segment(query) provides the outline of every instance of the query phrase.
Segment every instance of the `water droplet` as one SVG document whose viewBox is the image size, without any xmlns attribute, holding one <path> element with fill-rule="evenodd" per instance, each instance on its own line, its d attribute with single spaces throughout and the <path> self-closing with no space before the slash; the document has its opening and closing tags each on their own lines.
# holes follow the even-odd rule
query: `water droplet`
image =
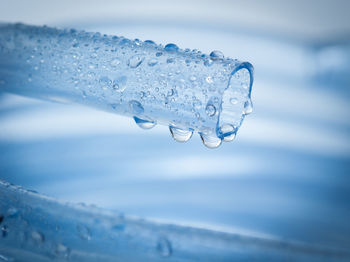
<svg viewBox="0 0 350 262">
<path fill-rule="evenodd" d="M 116 91 L 119 92 L 123 92 L 126 88 L 127 77 L 126 76 L 122 76 L 120 77 L 115 79 L 113 82 L 112 88 Z"/>
<path fill-rule="evenodd" d="M 90 240 L 91 238 L 91 232 L 89 228 L 83 225 L 79 224 L 78 224 L 76 228 L 77 230 L 78 235 L 81 239 L 86 240 Z"/>
<path fill-rule="evenodd" d="M 210 59 L 214 61 L 218 60 L 222 60 L 224 57 L 223 53 L 220 51 L 215 50 L 211 52 L 210 55 Z"/>
<path fill-rule="evenodd" d="M 211 76 L 207 76 L 209 77 L 206 77 L 206 82 L 210 84 L 213 83 L 213 80 Z"/>
<path fill-rule="evenodd" d="M 219 147 L 221 145 L 222 141 L 220 138 L 203 134 L 201 132 L 200 136 L 202 141 L 205 146 L 211 149 L 213 149 Z"/>
<path fill-rule="evenodd" d="M 231 97 L 230 102 L 232 105 L 236 105 L 238 103 L 238 99 L 236 98 L 232 98 Z"/>
<path fill-rule="evenodd" d="M 111 86 L 112 82 L 111 79 L 106 76 L 104 76 L 100 78 L 99 81 L 103 88 L 107 88 Z"/>
<path fill-rule="evenodd" d="M 221 126 L 218 131 L 218 136 L 225 142 L 229 142 L 233 140 L 236 136 L 237 129 L 235 127 L 230 124 L 225 124 Z"/>
<path fill-rule="evenodd" d="M 163 53 L 161 52 L 157 52 L 156 55 L 156 57 L 162 56 Z"/>
<path fill-rule="evenodd" d="M 193 82 L 196 81 L 197 78 L 196 77 L 192 75 L 193 76 L 190 76 L 189 80 Z"/>
<path fill-rule="evenodd" d="M 6 216 L 13 218 L 11 217 L 15 217 L 17 216 L 19 212 L 18 209 L 14 208 L 15 207 L 10 207 L 7 211 L 6 215 L 8 215 Z"/>
<path fill-rule="evenodd" d="M 3 222 L 4 218 L 4 216 L 0 214 L 0 224 Z"/>
<path fill-rule="evenodd" d="M 148 65 L 152 67 L 153 66 L 155 66 L 158 62 L 158 60 L 156 59 L 152 59 L 148 61 Z"/>
<path fill-rule="evenodd" d="M 253 107 L 251 99 L 249 98 L 244 104 L 244 108 L 243 112 L 246 116 L 247 115 L 251 113 L 252 113 L 253 109 Z"/>
<path fill-rule="evenodd" d="M 37 243 L 43 243 L 45 240 L 45 238 L 43 234 L 37 231 L 33 231 L 31 234 L 32 239 Z"/>
<path fill-rule="evenodd" d="M 199 99 L 195 98 L 193 103 L 193 107 L 197 109 L 200 109 L 202 105 L 201 101 Z"/>
<path fill-rule="evenodd" d="M 134 116 L 134 119 L 136 123 L 140 128 L 145 129 L 149 129 L 153 128 L 156 124 L 156 121 L 149 120 L 145 119 L 142 119 L 138 117 Z"/>
<path fill-rule="evenodd" d="M 116 58 L 115 58 L 111 60 L 110 64 L 112 67 L 116 67 L 121 63 L 120 59 Z"/>
<path fill-rule="evenodd" d="M 176 62 L 175 61 L 175 59 L 173 58 L 168 58 L 166 62 L 169 64 L 172 63 Z"/>
<path fill-rule="evenodd" d="M 155 45 L 155 42 L 151 40 L 146 40 L 143 42 L 151 45 Z"/>
<path fill-rule="evenodd" d="M 145 58 L 139 55 L 135 55 L 133 56 L 129 59 L 128 64 L 130 68 L 137 68 L 143 61 L 144 59 Z"/>
<path fill-rule="evenodd" d="M 172 252 L 172 247 L 170 242 L 167 238 L 163 237 L 159 239 L 157 243 L 157 251 L 160 255 L 164 257 L 168 257 L 171 256 Z"/>
<path fill-rule="evenodd" d="M 4 225 L 1 227 L 2 237 L 6 237 L 8 234 L 9 230 L 7 226 L 8 225 Z"/>
<path fill-rule="evenodd" d="M 208 60 L 205 60 L 204 65 L 208 67 L 212 65 L 213 63 L 214 62 L 210 59 L 206 59 Z"/>
<path fill-rule="evenodd" d="M 144 112 L 144 108 L 143 108 L 141 103 L 135 100 L 131 100 L 129 103 L 129 107 L 131 112 L 134 114 L 139 115 L 143 113 Z"/>
<path fill-rule="evenodd" d="M 176 45 L 172 43 L 167 44 L 164 48 L 164 50 L 170 52 L 174 52 L 178 51 L 179 47 Z"/>
<path fill-rule="evenodd" d="M 207 104 L 206 109 L 206 114 L 211 117 L 215 115 L 216 111 L 216 107 L 215 106 L 211 104 Z"/>
<path fill-rule="evenodd" d="M 169 129 L 172 136 L 177 142 L 186 142 L 192 137 L 193 131 L 191 130 L 187 130 L 179 128 L 173 126 L 169 126 Z"/>
<path fill-rule="evenodd" d="M 170 89 L 167 93 L 168 98 L 169 97 L 174 95 L 175 93 L 174 89 Z"/>
<path fill-rule="evenodd" d="M 55 253 L 57 257 L 67 259 L 70 253 L 70 249 L 64 245 L 60 243 L 59 242 L 56 246 L 55 251 Z"/>
</svg>

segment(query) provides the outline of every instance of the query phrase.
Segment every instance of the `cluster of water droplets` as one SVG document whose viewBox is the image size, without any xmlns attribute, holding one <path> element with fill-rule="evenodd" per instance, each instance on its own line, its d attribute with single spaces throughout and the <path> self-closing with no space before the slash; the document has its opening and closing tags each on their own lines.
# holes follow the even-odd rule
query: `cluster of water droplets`
<svg viewBox="0 0 350 262">
<path fill-rule="evenodd" d="M 168 125 L 172 136 L 176 141 L 185 142 L 189 140 L 194 132 L 199 133 L 204 144 L 210 148 L 218 147 L 222 142 L 232 141 L 244 117 L 252 111 L 252 105 L 250 97 L 251 80 L 251 69 L 248 65 L 245 70 L 234 71 L 243 64 L 236 60 L 224 57 L 221 51 L 212 51 L 208 56 L 197 50 L 181 49 L 175 44 L 158 45 L 150 40 L 142 41 L 138 39 L 130 40 L 123 37 L 102 35 L 98 33 L 91 33 L 73 30 L 61 30 L 45 27 L 32 27 L 21 25 L 13 25 L 8 28 L 0 28 L 0 52 L 10 64 L 17 61 L 25 74 L 12 83 L 12 87 L 32 89 L 35 94 L 51 100 L 60 101 L 70 100 L 94 106 L 117 113 L 131 116 L 142 129 L 151 129 L 158 123 Z M 0 74 L 0 86 L 6 86 L 8 79 Z"/>
</svg>

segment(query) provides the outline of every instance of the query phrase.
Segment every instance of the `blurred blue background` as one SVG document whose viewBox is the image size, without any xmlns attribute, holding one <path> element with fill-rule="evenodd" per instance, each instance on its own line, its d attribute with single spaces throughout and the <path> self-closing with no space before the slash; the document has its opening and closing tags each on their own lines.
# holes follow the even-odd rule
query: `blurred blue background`
<svg viewBox="0 0 350 262">
<path fill-rule="evenodd" d="M 204 147 L 197 135 L 185 144 L 176 143 L 171 137 L 167 127 L 159 126 L 147 131 L 139 129 L 131 119 L 76 105 L 45 102 L 7 94 L 0 94 L 0 178 L 62 200 L 86 203 L 160 221 L 210 228 L 254 236 L 309 243 L 348 250 L 350 246 L 350 107 L 349 103 L 350 85 L 350 34 L 349 1 L 173 1 L 16 1 L 1 0 L 0 21 L 77 28 L 145 40 L 150 39 L 163 44 L 173 42 L 184 48 L 198 49 L 207 53 L 214 49 L 223 51 L 226 56 L 250 62 L 255 66 L 255 79 L 252 96 L 255 110 L 244 122 L 235 141 L 223 144 L 219 149 L 211 150 Z"/>
</svg>

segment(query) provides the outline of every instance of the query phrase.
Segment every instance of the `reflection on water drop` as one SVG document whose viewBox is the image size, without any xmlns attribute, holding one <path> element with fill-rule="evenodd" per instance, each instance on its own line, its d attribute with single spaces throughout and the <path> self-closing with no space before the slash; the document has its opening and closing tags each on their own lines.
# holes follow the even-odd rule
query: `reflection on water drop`
<svg viewBox="0 0 350 262">
<path fill-rule="evenodd" d="M 129 59 L 128 64 L 130 68 L 137 68 L 143 61 L 144 59 L 145 58 L 139 55 L 135 55 L 133 56 Z"/>
<path fill-rule="evenodd" d="M 59 242 L 56 246 L 55 250 L 55 254 L 58 258 L 62 258 L 67 259 L 69 255 L 70 251 L 70 249 L 64 245 L 60 243 Z"/>
<path fill-rule="evenodd" d="M 246 116 L 247 115 L 251 113 L 252 113 L 253 109 L 253 107 L 251 99 L 249 98 L 244 104 L 244 108 L 243 112 Z"/>
<path fill-rule="evenodd" d="M 120 77 L 115 79 L 113 82 L 112 88 L 117 92 L 123 92 L 126 88 L 127 77 L 126 76 L 122 76 Z"/>
<path fill-rule="evenodd" d="M 107 88 L 107 87 L 111 86 L 112 82 L 111 79 L 106 76 L 104 76 L 100 78 L 99 81 L 103 88 Z"/>
<path fill-rule="evenodd" d="M 9 230 L 7 226 L 8 225 L 4 225 L 1 227 L 2 237 L 6 237 L 8 234 Z"/>
<path fill-rule="evenodd" d="M 142 114 L 144 112 L 144 108 L 142 107 L 141 103 L 135 100 L 131 100 L 130 102 L 129 100 L 129 106 L 131 113 L 138 115 Z"/>
<path fill-rule="evenodd" d="M 213 62 L 211 59 L 207 59 L 204 63 L 204 65 L 208 67 L 212 65 L 213 63 Z"/>
<path fill-rule="evenodd" d="M 233 126 L 230 124 L 223 124 L 219 129 L 218 136 L 221 137 L 224 142 L 229 142 L 233 140 L 236 136 L 237 129 Z"/>
<path fill-rule="evenodd" d="M 167 44 L 164 48 L 165 51 L 172 52 L 176 52 L 179 48 L 178 46 L 172 43 L 168 43 L 170 44 Z"/>
<path fill-rule="evenodd" d="M 210 55 L 210 59 L 214 61 L 218 60 L 222 60 L 224 57 L 223 53 L 220 51 L 215 50 L 211 52 Z"/>
<path fill-rule="evenodd" d="M 211 76 L 207 76 L 209 77 L 206 77 L 206 82 L 210 84 L 213 83 L 213 80 Z"/>
<path fill-rule="evenodd" d="M 145 119 L 142 119 L 138 117 L 135 116 L 133 117 L 136 123 L 140 128 L 145 129 L 149 129 L 153 128 L 156 124 L 156 121 L 149 120 Z"/>
<path fill-rule="evenodd" d="M 170 242 L 167 238 L 163 237 L 159 239 L 157 243 L 157 251 L 160 255 L 164 257 L 168 257 L 171 256 L 172 252 L 172 247 Z"/>
<path fill-rule="evenodd" d="M 110 64 L 112 68 L 114 68 L 118 66 L 121 62 L 119 58 L 115 58 L 111 60 Z"/>
<path fill-rule="evenodd" d="M 186 142 L 192 137 L 193 131 L 191 130 L 187 130 L 179 128 L 173 126 L 169 126 L 169 129 L 172 136 L 177 142 Z"/>
<path fill-rule="evenodd" d="M 208 103 L 206 107 L 206 114 L 211 117 L 215 115 L 216 111 L 216 107 L 212 104 Z"/>
<path fill-rule="evenodd" d="M 211 149 L 213 149 L 219 147 L 221 145 L 222 141 L 220 138 L 212 136 L 207 135 L 200 133 L 200 136 L 202 141 L 205 146 Z"/>
<path fill-rule="evenodd" d="M 231 97 L 230 102 L 232 105 L 236 105 L 238 103 L 238 99 L 236 98 L 232 98 Z"/>
<path fill-rule="evenodd" d="M 90 240 L 91 238 L 91 232 L 89 228 L 83 225 L 79 224 L 78 224 L 76 228 L 78 235 L 81 239 L 86 240 Z"/>
<path fill-rule="evenodd" d="M 152 67 L 156 65 L 158 62 L 158 60 L 156 59 L 152 59 L 148 61 L 148 65 Z"/>
<path fill-rule="evenodd" d="M 45 238 L 43 234 L 37 231 L 33 231 L 31 234 L 32 239 L 37 243 L 43 243 L 45 240 Z"/>
<path fill-rule="evenodd" d="M 151 40 L 146 40 L 143 42 L 151 45 L 155 45 L 155 42 Z"/>
</svg>

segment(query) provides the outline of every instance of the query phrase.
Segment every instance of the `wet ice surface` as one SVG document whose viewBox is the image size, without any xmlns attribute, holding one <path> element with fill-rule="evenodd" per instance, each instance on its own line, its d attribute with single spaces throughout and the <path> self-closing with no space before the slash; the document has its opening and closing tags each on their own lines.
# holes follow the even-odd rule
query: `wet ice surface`
<svg viewBox="0 0 350 262">
<path fill-rule="evenodd" d="M 199 133 L 205 146 L 216 149 L 224 141 L 232 141 L 245 116 L 252 111 L 251 93 L 253 68 L 249 63 L 227 58 L 219 51 L 212 51 L 208 56 L 197 50 L 181 49 L 175 44 L 158 45 L 151 41 L 130 40 L 126 38 L 74 30 L 61 30 L 45 27 L 35 27 L 19 24 L 15 25 L 3 25 L 0 29 L 0 54 L 2 58 L 0 65 L 0 90 L 50 100 L 65 100 L 92 106 L 119 114 L 132 116 L 141 128 L 149 129 L 159 123 L 182 130 Z"/>
<path fill-rule="evenodd" d="M 186 144 L 175 143 L 169 136 L 167 127 L 156 126 L 150 131 L 139 129 L 130 119 L 99 111 L 74 106 L 46 103 L 15 97 L 2 97 L 1 104 L 0 136 L 1 140 L 0 173 L 3 179 L 66 201 L 83 202 L 133 215 L 174 224 L 181 224 L 227 232 L 264 239 L 278 239 L 279 247 L 292 242 L 299 242 L 303 247 L 309 244 L 320 247 L 324 261 L 341 261 L 340 256 L 324 255 L 327 250 L 336 250 L 338 255 L 349 249 L 350 237 L 348 204 L 350 200 L 349 191 L 350 120 L 348 99 L 349 93 L 340 86 L 317 82 L 305 76 L 305 65 L 309 62 L 304 56 L 307 49 L 274 42 L 265 42 L 260 39 L 245 39 L 249 46 L 244 48 L 235 37 L 212 32 L 210 38 L 224 44 L 220 48 L 226 55 L 234 55 L 234 51 L 241 50 L 240 55 L 258 66 L 253 96 L 255 111 L 245 122 L 237 136 L 234 144 L 211 151 L 200 145 L 199 137 L 195 136 Z M 151 240 L 151 253 L 164 259 L 176 258 L 178 249 L 169 233 Z M 229 259 L 242 260 L 242 249 L 247 260 L 274 261 L 266 253 L 231 243 Z M 181 46 L 199 46 L 200 33 L 196 29 L 188 33 L 184 30 L 176 36 L 191 39 L 192 43 L 180 42 Z M 281 253 L 292 261 L 303 261 L 295 252 L 286 252 L 284 248 Z M 154 35 L 174 41 L 166 30 L 158 29 Z M 304 261 L 323 260 L 314 251 Z M 135 29 L 134 38 L 141 32 L 147 35 L 152 29 Z M 12 232 L 8 224 L 1 224 L 8 226 L 3 229 L 8 235 Z M 284 53 L 293 54 L 294 59 L 283 57 Z M 65 253 L 65 247 L 58 247 L 58 253 Z M 71 233 L 78 234 L 75 223 Z M 259 46 L 264 46 L 264 52 L 257 52 Z M 215 44 L 207 40 L 208 49 Z M 93 241 L 95 232 L 89 227 Z M 126 27 L 125 31 L 132 32 L 132 27 Z M 53 240 L 44 233 L 46 241 Z M 276 261 L 281 261 L 281 257 L 276 254 Z M 268 55 L 280 52 L 278 57 Z M 288 58 L 289 63 L 280 63 Z M 70 250 L 74 249 L 63 243 Z"/>
</svg>

